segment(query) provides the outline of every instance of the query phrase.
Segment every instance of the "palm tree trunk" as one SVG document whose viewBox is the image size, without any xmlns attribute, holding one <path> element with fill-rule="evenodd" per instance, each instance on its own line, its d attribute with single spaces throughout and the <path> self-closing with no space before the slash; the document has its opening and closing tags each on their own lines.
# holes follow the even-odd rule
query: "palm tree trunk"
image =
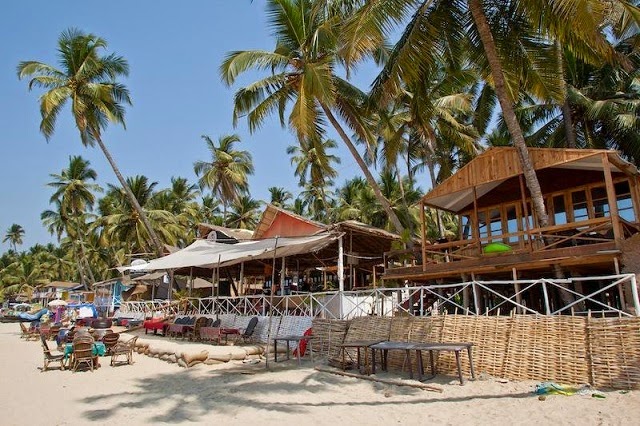
<svg viewBox="0 0 640 426">
<path fill-rule="evenodd" d="M 156 256 L 161 257 L 164 253 L 164 249 L 162 244 L 150 223 L 146 215 L 132 191 L 120 172 L 114 160 L 101 139 L 99 133 L 92 130 L 92 133 L 99 146 L 103 152 L 125 192 L 132 206 L 139 216 L 148 232 L 156 251 Z"/>
<path fill-rule="evenodd" d="M 329 120 L 338 133 L 363 172 L 368 183 L 372 188 L 376 197 L 384 210 L 395 229 L 397 234 L 402 235 L 404 231 L 404 228 L 395 212 L 393 210 L 389 202 L 382 192 L 378 184 L 355 147 L 338 122 L 328 107 L 321 103 L 321 107 Z"/>
<path fill-rule="evenodd" d="M 559 42 L 556 41 L 555 44 L 559 69 L 562 80 L 563 101 L 561 106 L 565 130 L 566 148 L 575 148 L 577 147 L 575 130 L 573 124 L 569 102 L 567 97 L 568 87 L 564 63 L 563 50 Z"/>
<path fill-rule="evenodd" d="M 84 263 L 89 275 L 89 280 L 90 278 L 92 284 L 96 282 L 92 271 L 89 265 L 84 248 L 84 245 L 81 237 L 79 221 L 79 217 L 77 213 L 73 215 L 76 216 L 75 224 L 76 226 L 76 236 L 78 243 L 80 247 L 80 256 L 79 261 Z M 86 287 L 86 283 L 82 282 L 84 283 Z"/>
<path fill-rule="evenodd" d="M 445 232 L 442 215 L 442 211 L 436 208 L 436 216 L 439 235 L 441 239 L 445 237 Z M 436 184 L 436 178 L 433 161 L 429 158 L 427 161 L 427 166 L 432 184 L 432 189 Z"/>
<path fill-rule="evenodd" d="M 482 42 L 490 67 L 494 83 L 494 88 L 501 106 L 504 119 L 519 157 L 526 183 L 531 195 L 532 204 L 537 216 L 538 226 L 543 227 L 548 226 L 548 218 L 541 190 L 524 138 L 522 131 L 514 111 L 512 100 L 507 91 L 503 70 L 493 37 L 485 14 L 483 9 L 481 0 L 468 0 L 468 5 Z"/>
</svg>

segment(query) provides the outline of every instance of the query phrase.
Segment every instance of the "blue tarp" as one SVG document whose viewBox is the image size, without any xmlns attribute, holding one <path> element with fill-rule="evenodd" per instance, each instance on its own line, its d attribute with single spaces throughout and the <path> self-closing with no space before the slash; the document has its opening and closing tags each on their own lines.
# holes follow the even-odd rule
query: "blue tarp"
<svg viewBox="0 0 640 426">
<path fill-rule="evenodd" d="M 75 309 L 79 309 L 80 314 L 79 317 L 82 318 L 91 317 L 96 318 L 98 317 L 98 313 L 95 306 L 91 303 L 74 303 L 67 305 L 67 308 Z"/>
<path fill-rule="evenodd" d="M 20 318 L 21 320 L 28 321 L 40 321 L 41 317 L 44 315 L 49 313 L 49 310 L 45 308 L 41 309 L 41 310 L 34 314 L 26 313 L 22 312 L 17 314 L 16 317 Z"/>
</svg>

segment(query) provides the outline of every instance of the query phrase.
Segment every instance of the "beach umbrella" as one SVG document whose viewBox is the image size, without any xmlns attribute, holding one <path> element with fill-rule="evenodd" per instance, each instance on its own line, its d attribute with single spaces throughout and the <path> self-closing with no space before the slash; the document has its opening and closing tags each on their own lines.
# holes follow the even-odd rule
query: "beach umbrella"
<svg viewBox="0 0 640 426">
<path fill-rule="evenodd" d="M 51 307 L 58 307 L 67 306 L 68 303 L 65 301 L 60 299 L 56 299 L 49 302 L 48 305 Z"/>
</svg>

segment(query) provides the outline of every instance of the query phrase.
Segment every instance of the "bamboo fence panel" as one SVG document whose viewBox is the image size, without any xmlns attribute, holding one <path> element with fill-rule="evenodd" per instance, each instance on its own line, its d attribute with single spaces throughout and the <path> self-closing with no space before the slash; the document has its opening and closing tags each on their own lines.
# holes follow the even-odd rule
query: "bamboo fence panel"
<svg viewBox="0 0 640 426">
<path fill-rule="evenodd" d="M 416 318 L 412 317 L 406 317 L 398 316 L 392 318 L 391 322 L 389 340 L 398 342 L 408 342 L 411 334 L 412 325 Z M 388 369 L 397 369 L 402 370 L 404 369 L 405 353 L 401 351 L 396 350 L 394 351 L 389 351 L 388 362 Z M 411 361 L 415 366 L 415 351 L 411 351 Z"/>
<path fill-rule="evenodd" d="M 441 342 L 468 342 L 473 343 L 472 352 L 475 370 L 478 373 L 482 372 L 494 376 L 502 376 L 509 337 L 509 330 L 511 321 L 511 317 L 499 316 L 445 315 L 442 329 Z M 437 367 L 440 372 L 453 375 L 457 374 L 455 355 L 451 352 L 442 352 L 438 357 Z M 467 355 L 461 352 L 461 360 L 463 369 L 468 372 L 470 369 Z"/>
<path fill-rule="evenodd" d="M 592 380 L 594 386 L 619 389 L 640 389 L 640 320 L 636 318 L 588 318 L 588 328 L 592 368 Z"/>
<path fill-rule="evenodd" d="M 338 356 L 339 346 L 344 340 L 350 321 L 345 320 L 313 319 L 312 325 L 314 338 L 313 345 L 313 350 L 321 356 L 325 356 L 329 358 Z"/>
<path fill-rule="evenodd" d="M 519 380 L 531 379 L 538 380 L 549 380 L 570 383 L 589 383 L 589 366 L 587 352 L 587 334 L 585 318 L 565 316 L 540 316 L 516 315 L 512 317 L 504 368 L 502 376 L 507 378 Z"/>
</svg>

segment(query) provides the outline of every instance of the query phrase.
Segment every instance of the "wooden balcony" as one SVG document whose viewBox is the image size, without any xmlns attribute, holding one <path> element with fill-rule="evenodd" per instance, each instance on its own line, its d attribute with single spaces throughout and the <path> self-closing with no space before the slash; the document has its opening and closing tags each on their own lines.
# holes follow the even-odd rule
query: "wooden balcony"
<svg viewBox="0 0 640 426">
<path fill-rule="evenodd" d="M 485 238 L 440 242 L 409 250 L 394 251 L 385 253 L 385 271 L 383 279 L 404 279 L 418 281 L 452 278 L 459 279 L 465 276 L 480 275 L 487 276 L 526 271 L 538 271 L 545 270 L 549 273 L 541 276 L 551 276 L 553 265 L 557 265 L 601 273 L 608 269 L 614 273 L 614 259 L 620 255 L 619 245 L 614 236 L 619 234 L 623 239 L 640 232 L 639 225 L 619 219 L 620 233 L 614 232 L 612 218 L 604 217 L 579 222 L 533 229 L 529 231 L 497 235 Z"/>
</svg>

